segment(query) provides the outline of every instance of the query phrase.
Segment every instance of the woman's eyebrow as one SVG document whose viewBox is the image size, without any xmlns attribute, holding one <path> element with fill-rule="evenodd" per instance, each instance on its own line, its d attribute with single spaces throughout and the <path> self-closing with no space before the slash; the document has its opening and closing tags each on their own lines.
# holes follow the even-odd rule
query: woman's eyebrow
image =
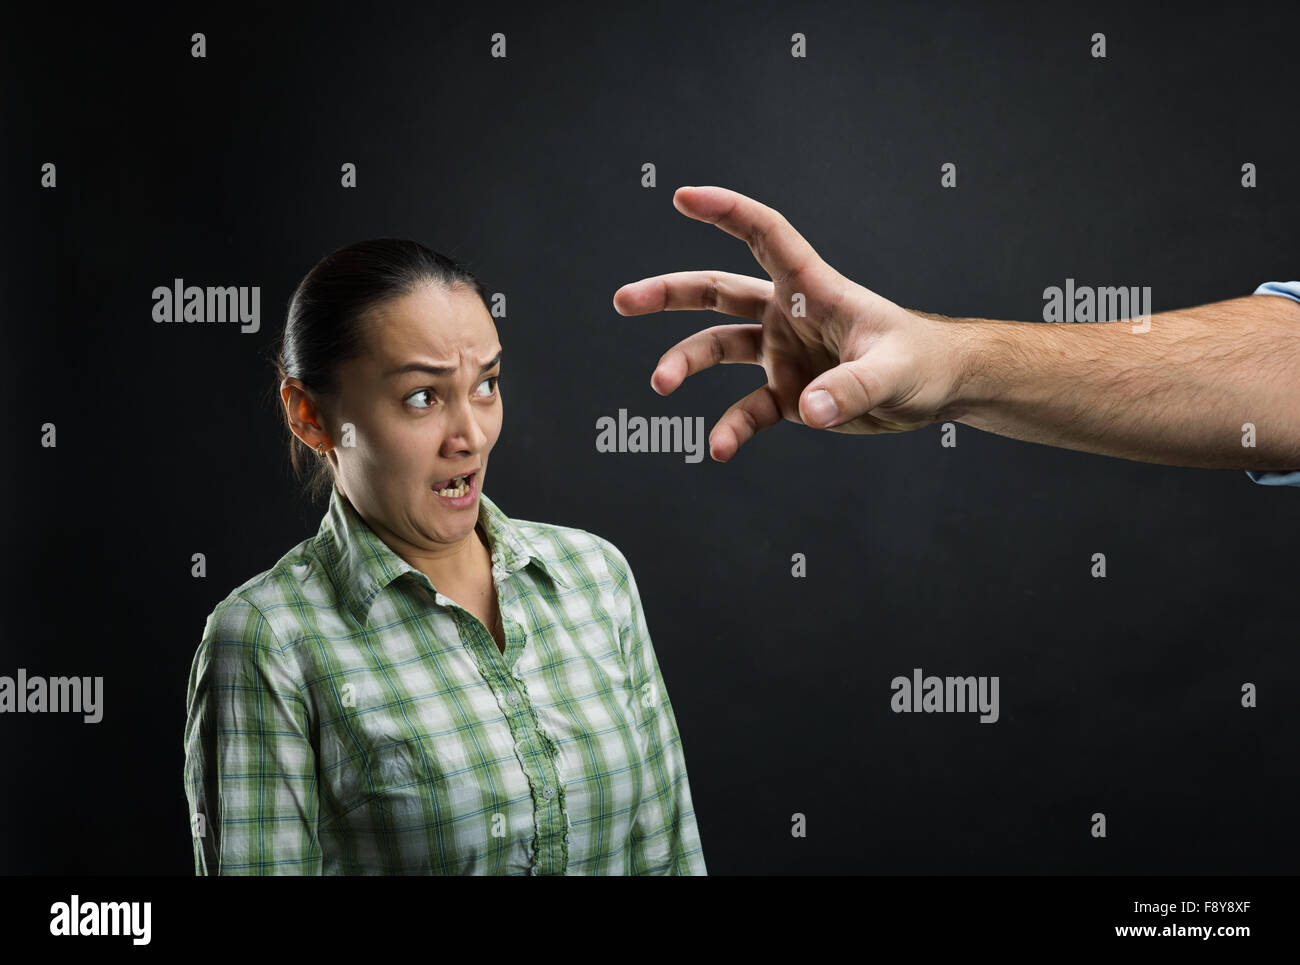
<svg viewBox="0 0 1300 965">
<path fill-rule="evenodd" d="M 442 366 L 421 362 L 411 362 L 393 369 L 385 373 L 385 378 L 414 371 L 422 371 L 437 376 L 449 376 L 455 374 L 457 368 L 453 366 Z M 480 366 L 480 372 L 485 372 L 499 363 L 502 357 L 502 352 L 498 352 L 494 358 Z"/>
</svg>

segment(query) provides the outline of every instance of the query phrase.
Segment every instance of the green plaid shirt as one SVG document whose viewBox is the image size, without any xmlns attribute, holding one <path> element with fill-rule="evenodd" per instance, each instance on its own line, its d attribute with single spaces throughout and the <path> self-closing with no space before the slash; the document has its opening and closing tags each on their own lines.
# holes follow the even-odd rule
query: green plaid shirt
<svg viewBox="0 0 1300 965">
<path fill-rule="evenodd" d="M 392 552 L 336 488 L 318 533 L 289 552 L 275 566 L 233 590 L 209 615 L 188 682 L 184 777 L 198 874 L 706 874 L 678 729 L 627 560 L 612 543 L 582 529 L 511 519 L 481 493 L 479 515 L 488 535 L 506 642 L 504 655 L 480 620 L 435 589 L 428 577 Z"/>
</svg>

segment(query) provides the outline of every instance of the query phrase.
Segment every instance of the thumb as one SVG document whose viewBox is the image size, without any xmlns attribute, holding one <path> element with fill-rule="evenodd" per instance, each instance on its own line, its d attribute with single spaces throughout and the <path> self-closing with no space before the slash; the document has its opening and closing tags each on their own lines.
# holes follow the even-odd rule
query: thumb
<svg viewBox="0 0 1300 965">
<path fill-rule="evenodd" d="M 828 428 L 853 420 L 879 406 L 885 397 L 878 372 L 872 372 L 879 367 L 864 358 L 843 363 L 827 371 L 809 383 L 800 396 L 798 407 L 800 416 L 806 425 L 816 428 Z"/>
</svg>

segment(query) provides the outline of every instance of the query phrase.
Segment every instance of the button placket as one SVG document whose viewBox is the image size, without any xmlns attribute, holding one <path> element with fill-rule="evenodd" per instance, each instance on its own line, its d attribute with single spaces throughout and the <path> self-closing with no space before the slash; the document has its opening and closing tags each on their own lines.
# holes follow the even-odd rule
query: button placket
<svg viewBox="0 0 1300 965">
<path fill-rule="evenodd" d="M 564 802 L 553 742 L 542 730 L 529 697 L 524 673 L 519 666 L 527 634 L 523 627 L 509 616 L 502 584 L 510 575 L 503 560 L 495 559 L 492 570 L 506 641 L 505 652 L 501 651 L 480 620 L 439 593 L 439 603 L 451 606 L 463 643 L 472 653 L 483 679 L 509 709 L 504 715 L 513 737 L 516 755 L 527 781 L 533 790 L 534 834 L 529 846 L 529 875 L 566 874 L 571 824 Z"/>
</svg>

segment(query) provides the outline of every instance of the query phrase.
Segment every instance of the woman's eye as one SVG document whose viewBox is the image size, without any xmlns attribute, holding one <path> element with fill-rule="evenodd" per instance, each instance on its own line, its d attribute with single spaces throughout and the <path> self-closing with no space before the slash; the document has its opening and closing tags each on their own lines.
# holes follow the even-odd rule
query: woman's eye
<svg viewBox="0 0 1300 965">
<path fill-rule="evenodd" d="M 406 402 L 416 408 L 430 408 L 435 397 L 434 390 L 427 388 L 415 391 L 406 398 Z M 500 376 L 494 376 L 484 379 L 479 385 L 480 391 L 482 386 L 490 383 L 489 392 L 479 392 L 479 398 L 489 398 L 495 394 L 497 384 Z M 430 401 L 426 404 L 411 403 L 411 401 L 421 396 L 428 396 Z"/>
</svg>

